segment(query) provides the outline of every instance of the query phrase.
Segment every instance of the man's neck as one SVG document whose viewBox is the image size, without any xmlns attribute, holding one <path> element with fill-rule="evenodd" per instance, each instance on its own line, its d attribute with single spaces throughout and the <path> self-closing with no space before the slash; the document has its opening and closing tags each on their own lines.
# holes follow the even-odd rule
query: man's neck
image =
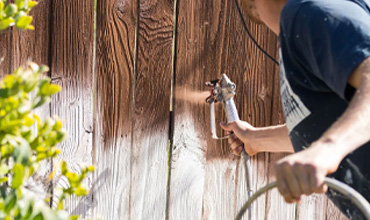
<svg viewBox="0 0 370 220">
<path fill-rule="evenodd" d="M 280 22 L 280 15 L 283 8 L 287 0 L 256 0 L 256 8 L 260 18 L 276 35 L 279 35 L 280 30 L 279 26 Z"/>
</svg>

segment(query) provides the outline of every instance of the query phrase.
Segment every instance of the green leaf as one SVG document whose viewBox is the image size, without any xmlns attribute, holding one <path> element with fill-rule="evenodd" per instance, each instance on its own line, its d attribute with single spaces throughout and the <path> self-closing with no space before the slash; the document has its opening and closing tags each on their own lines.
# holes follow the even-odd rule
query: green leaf
<svg viewBox="0 0 370 220">
<path fill-rule="evenodd" d="M 87 190 L 83 187 L 77 187 L 75 193 L 77 196 L 83 196 L 87 195 Z"/>
<path fill-rule="evenodd" d="M 94 172 L 95 171 L 95 167 L 93 166 L 89 166 L 88 169 L 89 172 Z"/>
<path fill-rule="evenodd" d="M 73 215 L 68 218 L 71 220 L 78 220 L 79 216 L 77 215 Z"/>
<path fill-rule="evenodd" d="M 18 9 L 16 5 L 14 4 L 10 4 L 6 6 L 4 11 L 6 15 L 6 17 L 13 17 L 15 13 L 16 14 L 18 10 Z"/>
<path fill-rule="evenodd" d="M 15 162 L 20 163 L 24 164 L 22 165 L 27 165 L 29 162 L 30 157 L 31 153 L 31 148 L 29 144 L 26 140 L 22 139 L 19 147 L 14 148 L 14 158 Z"/>
<path fill-rule="evenodd" d="M 73 183 L 78 181 L 79 180 L 78 175 L 79 174 L 73 173 L 67 173 L 66 177 L 67 177 L 71 184 L 72 181 Z"/>
<path fill-rule="evenodd" d="M 67 163 L 64 161 L 61 162 L 61 167 L 62 175 L 66 175 L 68 172 L 68 170 Z"/>
<path fill-rule="evenodd" d="M 4 2 L 0 0 L 0 11 L 2 11 L 4 7 Z"/>
<path fill-rule="evenodd" d="M 10 145 L 3 145 L 1 148 L 1 156 L 3 157 L 7 157 L 12 154 L 13 154 L 14 150 L 14 147 Z"/>
<path fill-rule="evenodd" d="M 10 17 L 5 19 L 4 19 L 0 21 L 0 31 L 3 30 L 4 30 L 9 27 L 13 25 L 14 25 L 15 20 L 13 19 L 15 18 Z"/>
<path fill-rule="evenodd" d="M 6 197 L 5 202 L 5 212 L 8 213 L 12 210 L 15 205 L 17 200 L 16 196 L 15 191 L 13 191 Z"/>
<path fill-rule="evenodd" d="M 17 188 L 21 186 L 22 185 L 25 172 L 24 167 L 22 164 L 16 163 L 15 165 L 14 163 L 13 169 L 14 175 L 12 181 L 12 188 Z"/>
<path fill-rule="evenodd" d="M 22 211 L 23 219 L 29 219 L 31 216 L 33 211 L 33 207 L 34 205 L 32 200 L 28 202 L 26 206 Z"/>
<path fill-rule="evenodd" d="M 44 73 L 49 71 L 49 67 L 45 65 L 41 65 L 38 71 L 40 73 Z"/>
<path fill-rule="evenodd" d="M 55 123 L 53 127 L 53 129 L 57 131 L 61 130 L 62 126 L 62 122 L 60 120 L 56 120 L 58 121 L 55 121 Z"/>
<path fill-rule="evenodd" d="M 41 213 L 40 213 L 36 215 L 32 220 L 44 220 L 43 214 Z"/>
<path fill-rule="evenodd" d="M 47 96 L 48 97 L 42 96 L 43 97 L 39 96 L 34 99 L 33 108 L 36 108 L 41 106 L 46 103 L 50 102 L 51 98 Z"/>
<path fill-rule="evenodd" d="M 48 156 L 47 153 L 38 153 L 36 159 L 36 161 L 40 161 L 45 159 L 49 157 Z"/>
<path fill-rule="evenodd" d="M 35 1 L 30 0 L 28 3 L 28 5 L 29 9 L 30 9 L 37 5 L 37 2 Z"/>
<path fill-rule="evenodd" d="M 28 16 L 27 15 L 19 17 L 17 21 L 16 22 L 16 27 L 22 29 L 27 29 L 27 28 L 31 23 L 33 19 L 31 16 Z"/>
<path fill-rule="evenodd" d="M 24 0 L 16 0 L 15 3 L 18 7 L 19 8 L 21 8 L 23 6 L 24 2 Z"/>
<path fill-rule="evenodd" d="M 8 177 L 0 177 L 0 183 L 4 183 L 8 181 Z"/>
<path fill-rule="evenodd" d="M 2 163 L 0 166 L 0 175 L 4 175 L 8 173 L 9 172 L 9 168 L 7 164 Z"/>
<path fill-rule="evenodd" d="M 52 95 L 58 93 L 61 89 L 62 88 L 58 85 L 52 84 L 44 84 L 41 89 L 41 91 L 40 91 L 42 95 L 48 95 L 46 96 Z"/>
</svg>

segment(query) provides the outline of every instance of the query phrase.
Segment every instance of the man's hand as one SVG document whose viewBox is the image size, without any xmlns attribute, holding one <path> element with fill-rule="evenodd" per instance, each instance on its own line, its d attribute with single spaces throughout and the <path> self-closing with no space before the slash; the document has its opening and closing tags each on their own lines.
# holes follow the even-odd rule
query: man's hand
<svg viewBox="0 0 370 220">
<path fill-rule="evenodd" d="M 321 138 L 304 151 L 298 153 L 287 157 L 277 162 L 276 167 L 276 174 L 279 191 L 284 197 L 287 202 L 294 202 L 299 201 L 301 194 L 321 193 L 325 192 L 327 187 L 323 184 L 325 176 L 336 171 L 341 161 L 344 157 L 364 144 L 370 141 L 369 131 L 370 127 L 370 61 L 370 56 L 360 64 L 353 72 L 347 82 L 358 89 L 343 115 L 325 132 Z"/>
<path fill-rule="evenodd" d="M 253 134 L 256 130 L 256 128 L 255 128 L 248 123 L 247 122 L 238 120 L 239 121 L 235 121 L 228 124 L 221 123 L 221 127 L 229 134 L 230 134 L 228 141 L 230 147 L 233 151 L 234 154 L 240 156 L 240 155 L 242 151 L 243 147 L 248 155 L 254 155 L 258 153 L 257 149 L 253 148 L 253 145 L 250 144 L 250 141 L 253 141 Z"/>
<path fill-rule="evenodd" d="M 293 153 L 293 148 L 289 139 L 287 130 L 285 125 L 272 126 L 268 127 L 257 128 L 244 121 L 237 120 L 228 124 L 222 124 L 221 122 L 221 127 L 230 134 L 233 132 L 229 139 L 229 144 L 235 155 L 240 155 L 244 143 L 244 148 L 247 154 L 251 156 L 256 154 L 260 152 L 286 152 Z"/>
<path fill-rule="evenodd" d="M 275 169 L 277 180 L 278 189 L 282 196 L 284 196 L 286 202 L 290 203 L 295 202 L 299 202 L 302 194 L 309 195 L 313 193 L 324 193 L 327 191 L 327 187 L 324 183 L 326 175 L 330 174 L 336 171 L 343 157 L 339 154 L 336 154 L 335 146 L 329 143 L 325 143 L 315 142 L 307 149 L 298 153 L 288 156 L 277 162 Z"/>
</svg>

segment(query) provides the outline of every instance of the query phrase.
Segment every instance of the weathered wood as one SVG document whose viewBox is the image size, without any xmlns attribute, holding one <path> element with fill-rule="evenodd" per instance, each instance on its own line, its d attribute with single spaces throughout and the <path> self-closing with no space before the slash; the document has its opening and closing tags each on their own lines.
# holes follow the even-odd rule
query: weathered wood
<svg viewBox="0 0 370 220">
<path fill-rule="evenodd" d="M 9 42 L 8 46 L 11 50 L 8 59 L 10 59 L 10 72 L 12 72 L 19 67 L 26 67 L 27 62 L 30 61 L 34 62 L 40 65 L 42 64 L 49 65 L 49 41 L 50 35 L 49 28 L 50 24 L 49 19 L 49 15 L 50 5 L 49 1 L 42 1 L 30 11 L 30 15 L 33 16 L 33 24 L 36 30 L 20 30 L 12 27 L 11 35 L 11 42 Z M 43 161 L 41 166 L 33 176 L 27 180 L 26 184 L 28 189 L 34 192 L 39 199 L 45 199 L 46 197 L 50 197 L 50 182 L 49 177 L 51 170 L 51 165 L 50 161 Z M 43 119 L 50 118 L 50 105 L 47 104 L 35 110 L 35 113 Z M 36 123 L 34 127 L 36 130 Z"/>
<path fill-rule="evenodd" d="M 58 160 L 54 161 L 54 165 L 57 166 L 59 160 L 65 160 L 69 165 L 70 171 L 79 172 L 82 166 L 92 165 L 92 141 L 93 117 L 92 113 L 93 93 L 93 56 L 94 34 L 94 0 L 88 0 L 78 1 L 70 0 L 56 0 L 51 3 L 52 24 L 51 27 L 51 74 L 52 82 L 61 85 L 63 90 L 52 98 L 51 109 L 51 115 L 57 115 L 64 120 L 64 127 L 68 133 L 67 139 L 61 144 L 62 153 Z M 71 198 L 67 200 L 65 206 L 69 213 L 74 214 L 79 214 L 86 218 L 92 216 L 92 195 L 90 194 L 85 198 L 81 199 Z M 92 175 L 88 175 L 85 184 L 89 190 L 92 186 Z M 66 187 L 66 179 L 60 179 L 56 184 L 57 186 Z M 55 200 L 59 199 L 54 197 Z"/>
<path fill-rule="evenodd" d="M 237 85 L 238 93 L 235 100 L 241 113 L 241 117 L 257 126 L 266 126 L 283 122 L 281 111 L 271 111 L 280 106 L 279 102 L 273 101 L 279 97 L 278 89 L 272 86 L 278 83 L 277 70 L 272 64 L 268 64 L 265 57 L 255 58 L 258 53 L 253 45 L 247 43 L 248 41 L 235 10 L 234 1 L 208 2 L 187 1 L 185 4 L 180 2 L 179 15 L 176 85 L 186 89 L 186 94 L 191 98 L 191 92 L 204 90 L 203 83 L 207 81 L 218 77 L 222 72 L 226 72 Z M 236 172 L 237 159 L 230 155 L 228 144 L 215 141 L 209 139 L 209 125 L 208 106 L 203 104 L 185 103 L 177 101 L 175 108 L 175 129 L 173 159 L 171 173 L 170 216 L 174 218 L 182 216 L 190 217 L 189 211 L 184 210 L 192 210 L 191 219 L 199 219 L 201 209 L 195 206 L 201 204 L 199 194 L 203 185 L 203 219 L 229 219 L 236 214 L 236 207 L 240 207 L 245 198 L 245 178 L 243 174 L 243 168 L 239 165 L 238 172 Z M 276 55 L 276 37 L 267 34 L 266 30 L 259 29 L 261 40 L 269 39 L 270 52 Z M 262 162 L 263 166 L 258 166 L 259 172 L 252 182 L 261 179 L 263 183 L 268 183 L 267 172 L 269 165 Z M 187 181 L 187 187 L 176 186 L 176 190 L 171 188 L 174 184 L 185 178 L 184 175 L 194 176 L 194 166 L 198 166 L 196 176 Z M 264 218 L 265 214 L 265 203 L 262 197 L 262 205 L 260 201 L 255 207 L 260 207 L 255 215 Z M 192 135 L 190 144 L 180 143 L 185 141 L 184 134 Z M 289 213 L 284 212 L 282 216 L 290 215 L 294 216 L 294 207 L 289 209 Z M 194 148 L 206 150 L 206 165 L 204 165 L 203 152 Z M 173 201 L 183 200 L 182 206 L 176 206 Z M 191 203 L 186 200 L 193 194 L 197 193 Z M 195 125 L 186 127 L 186 121 L 190 121 Z M 204 135 L 206 131 L 206 137 L 200 142 L 198 137 Z M 218 117 L 222 116 L 221 110 L 218 111 Z M 181 194 L 177 191 L 186 192 Z M 257 161 L 251 163 L 257 164 Z M 191 131 L 195 128 L 195 132 Z"/>
<path fill-rule="evenodd" d="M 132 165 L 131 155 L 133 116 L 133 100 L 134 82 L 135 74 L 134 70 L 135 62 L 135 36 L 138 2 L 135 0 L 107 0 L 97 2 L 97 46 L 96 69 L 96 86 L 94 114 L 95 121 L 94 134 L 94 163 L 96 167 L 94 178 L 94 189 L 93 193 L 94 203 L 93 218 L 112 219 L 130 219 L 130 189 L 131 163 Z"/>
<path fill-rule="evenodd" d="M 341 212 L 340 211 L 334 204 L 330 199 L 327 199 L 326 210 L 326 220 L 348 220 L 348 218 Z"/>
<path fill-rule="evenodd" d="M 173 220 L 190 219 L 201 219 L 203 212 L 208 213 L 208 211 L 203 209 L 203 202 L 205 182 L 205 169 L 207 142 L 211 141 L 209 137 L 209 124 L 204 121 L 209 110 L 204 103 L 204 98 L 195 97 L 192 95 L 205 90 L 204 83 L 210 79 L 210 75 L 205 73 L 203 64 L 206 58 L 205 50 L 202 50 L 204 41 L 204 28 L 208 25 L 204 20 L 204 4 L 210 1 L 178 1 L 178 24 L 176 40 L 177 47 L 176 54 L 176 71 L 174 84 L 175 90 L 174 94 L 175 98 L 173 111 L 174 115 L 173 148 L 172 150 L 171 161 L 170 198 L 169 203 L 169 219 Z M 212 78 L 217 77 L 218 73 L 213 73 Z M 206 70 L 207 72 L 212 73 L 212 70 Z"/>
<path fill-rule="evenodd" d="M 275 189 L 268 192 L 266 197 L 265 218 L 265 219 L 288 220 L 292 220 L 296 219 L 295 211 L 296 209 L 296 204 L 288 204 L 284 201 L 283 197 L 279 194 L 278 190 Z M 269 183 L 277 180 L 276 179 L 274 172 L 274 166 L 276 162 L 280 159 L 286 155 L 284 154 L 272 154 L 272 152 L 269 156 L 269 163 L 267 175 L 268 175 L 268 181 Z"/>
<path fill-rule="evenodd" d="M 325 195 L 317 194 L 313 194 L 315 195 L 307 196 L 302 196 L 301 204 L 297 204 L 297 220 L 312 220 L 310 219 L 324 220 L 326 219 L 327 205 L 327 198 Z"/>
<path fill-rule="evenodd" d="M 150 0 L 140 0 L 139 15 L 137 54 L 137 73 L 135 79 L 135 107 L 133 137 L 133 142 L 131 156 L 132 157 L 130 203 L 130 219 L 165 219 L 167 187 L 168 162 L 168 150 L 170 110 L 171 82 L 172 43 L 173 27 L 173 1 L 169 0 L 160 1 Z"/>
</svg>

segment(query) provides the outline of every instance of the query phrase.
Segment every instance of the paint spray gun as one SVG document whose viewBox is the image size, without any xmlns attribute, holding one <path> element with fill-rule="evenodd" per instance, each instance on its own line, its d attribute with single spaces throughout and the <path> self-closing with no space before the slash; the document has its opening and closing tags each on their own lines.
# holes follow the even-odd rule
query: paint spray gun
<svg viewBox="0 0 370 220">
<path fill-rule="evenodd" d="M 205 84 L 211 88 L 211 95 L 205 101 L 210 104 L 210 116 L 211 130 L 212 138 L 217 139 L 225 139 L 229 137 L 229 136 L 222 137 L 218 137 L 216 133 L 215 114 L 215 103 L 221 102 L 226 115 L 227 123 L 239 120 L 239 118 L 233 97 L 235 96 L 236 85 L 228 78 L 226 74 L 222 74 L 220 79 L 214 80 Z"/>
<path fill-rule="evenodd" d="M 221 102 L 226 115 L 227 121 L 229 123 L 235 121 L 240 120 L 236 107 L 234 100 L 234 97 L 236 93 L 236 85 L 230 80 L 226 74 L 222 74 L 220 78 L 206 83 L 207 86 L 211 88 L 211 95 L 205 101 L 210 104 L 210 121 L 212 138 L 220 140 L 228 138 L 230 136 L 218 137 L 216 131 L 215 108 L 215 103 Z M 249 158 L 243 147 L 241 155 L 244 162 L 246 174 L 248 197 L 252 196 L 251 183 Z M 249 215 L 249 220 L 251 217 L 251 208 L 250 206 Z"/>
</svg>

